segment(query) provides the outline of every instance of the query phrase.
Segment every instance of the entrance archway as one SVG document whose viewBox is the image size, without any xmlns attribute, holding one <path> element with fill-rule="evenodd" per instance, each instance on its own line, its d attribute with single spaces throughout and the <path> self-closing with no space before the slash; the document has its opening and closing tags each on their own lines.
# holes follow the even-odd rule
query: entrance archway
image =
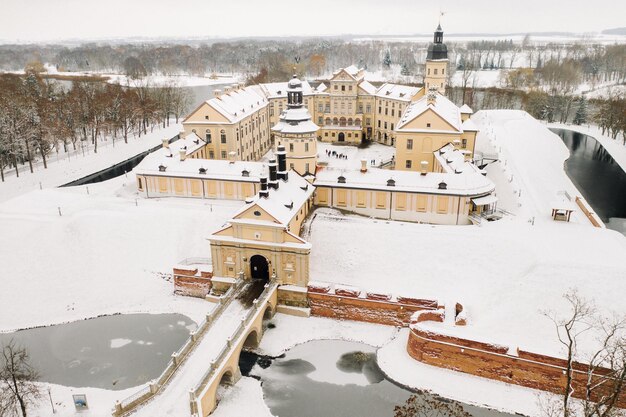
<svg viewBox="0 0 626 417">
<path fill-rule="evenodd" d="M 256 279 L 265 281 L 269 281 L 269 266 L 268 262 L 266 258 L 260 255 L 255 255 L 250 258 L 250 267 L 251 275 L 252 279 Z"/>
<path fill-rule="evenodd" d="M 342 132 L 340 132 L 338 136 L 338 141 L 340 142 L 344 142 L 345 140 L 345 134 Z"/>
</svg>

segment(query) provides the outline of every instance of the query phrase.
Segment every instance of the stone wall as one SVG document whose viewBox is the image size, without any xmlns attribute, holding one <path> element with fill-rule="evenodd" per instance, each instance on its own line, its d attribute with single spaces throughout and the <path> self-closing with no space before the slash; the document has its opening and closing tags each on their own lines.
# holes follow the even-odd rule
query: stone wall
<svg viewBox="0 0 626 417">
<path fill-rule="evenodd" d="M 439 334 L 431 330 L 426 330 L 417 325 L 412 325 L 407 344 L 407 350 L 410 356 L 419 361 L 427 364 L 513 384 L 560 394 L 564 392 L 566 361 L 561 359 L 519 350 L 512 355 L 508 347 Z M 575 363 L 574 368 L 574 396 L 580 398 L 585 393 L 586 369 L 585 364 Z M 626 407 L 626 390 L 623 390 L 619 403 L 619 407 Z M 599 371 L 595 378 L 597 382 L 609 371 L 604 369 Z M 604 385 L 607 389 L 611 387 L 611 381 L 606 381 Z"/>
</svg>

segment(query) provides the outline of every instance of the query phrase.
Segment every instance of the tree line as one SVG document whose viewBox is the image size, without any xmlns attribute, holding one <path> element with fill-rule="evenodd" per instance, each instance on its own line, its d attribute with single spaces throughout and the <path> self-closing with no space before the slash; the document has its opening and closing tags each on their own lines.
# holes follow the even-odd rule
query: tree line
<svg viewBox="0 0 626 417">
<path fill-rule="evenodd" d="M 69 88 L 55 81 L 45 80 L 36 71 L 28 71 L 24 76 L 9 74 L 0 75 L 0 177 L 3 182 L 6 169 L 14 169 L 16 176 L 20 175 L 20 165 L 28 164 L 33 173 L 33 162 L 37 157 L 47 169 L 49 153 L 89 148 L 97 154 L 99 142 L 105 139 L 122 140 L 127 144 L 129 136 L 145 134 L 156 125 L 168 126 L 171 118 L 179 119 L 188 109 L 190 99 L 188 91 L 172 85 L 153 87 L 138 80 L 134 86 L 126 86 L 81 80 L 73 81 Z"/>
</svg>

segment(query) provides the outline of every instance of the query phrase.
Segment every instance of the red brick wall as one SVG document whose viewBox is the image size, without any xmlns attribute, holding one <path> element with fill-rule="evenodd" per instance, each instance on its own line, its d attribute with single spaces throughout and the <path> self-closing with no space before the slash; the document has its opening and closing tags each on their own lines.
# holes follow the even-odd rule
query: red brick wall
<svg viewBox="0 0 626 417">
<path fill-rule="evenodd" d="M 509 383 L 560 394 L 564 392 L 565 380 L 564 368 L 565 360 L 521 351 L 518 357 L 506 354 L 507 348 L 482 342 L 478 342 L 439 334 L 414 327 L 410 331 L 407 346 L 407 350 L 410 356 L 419 361 L 427 364 Z M 574 375 L 574 396 L 579 397 L 584 394 L 585 373 L 576 371 Z M 619 403 L 620 407 L 626 407 L 626 390 L 623 390 Z M 584 365 L 578 363 L 575 368 L 584 369 Z"/>
<path fill-rule="evenodd" d="M 311 315 L 332 318 L 374 323 L 397 326 L 403 326 L 408 324 L 411 316 L 416 311 L 433 309 L 430 307 L 415 305 L 403 304 L 391 301 L 379 301 L 372 299 L 368 299 L 349 297 L 313 292 L 309 291 L 308 296 Z"/>
<path fill-rule="evenodd" d="M 206 278 L 197 276 L 190 276 L 174 275 L 174 281 L 175 293 L 182 295 L 203 298 L 210 292 L 212 284 L 210 278 Z"/>
</svg>

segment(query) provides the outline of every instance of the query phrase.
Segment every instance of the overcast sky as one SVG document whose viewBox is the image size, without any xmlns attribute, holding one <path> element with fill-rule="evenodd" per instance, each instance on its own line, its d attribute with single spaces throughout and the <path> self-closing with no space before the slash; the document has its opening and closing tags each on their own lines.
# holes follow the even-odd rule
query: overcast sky
<svg viewBox="0 0 626 417">
<path fill-rule="evenodd" d="M 449 33 L 501 33 L 551 31 L 586 32 L 597 31 L 626 25 L 626 0 L 430 0 L 318 0 L 310 1 L 262 0 L 0 0 L 0 39 L 28 41 L 133 37 L 214 37 L 357 34 L 407 34 L 431 32 L 436 25 L 440 8 L 446 13 L 442 20 L 443 27 Z"/>
</svg>

